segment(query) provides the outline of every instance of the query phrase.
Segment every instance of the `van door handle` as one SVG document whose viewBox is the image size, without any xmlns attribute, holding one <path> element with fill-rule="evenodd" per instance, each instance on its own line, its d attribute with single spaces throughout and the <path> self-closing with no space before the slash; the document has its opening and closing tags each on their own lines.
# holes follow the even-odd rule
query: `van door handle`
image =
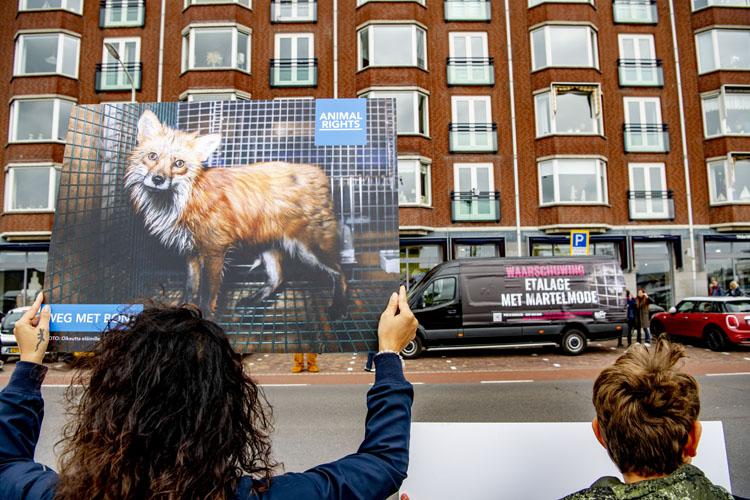
<svg viewBox="0 0 750 500">
<path fill-rule="evenodd" d="M 457 312 L 457 310 L 455 309 L 448 309 L 445 311 L 449 314 L 456 314 Z"/>
</svg>

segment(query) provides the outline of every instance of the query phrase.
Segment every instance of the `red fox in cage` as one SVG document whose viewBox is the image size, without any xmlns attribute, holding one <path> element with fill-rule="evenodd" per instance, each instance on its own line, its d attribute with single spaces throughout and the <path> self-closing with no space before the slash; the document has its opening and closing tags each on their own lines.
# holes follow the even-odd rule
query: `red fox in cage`
<svg viewBox="0 0 750 500">
<path fill-rule="evenodd" d="M 155 114 L 146 110 L 139 119 L 136 146 L 131 153 L 125 175 L 125 186 L 136 212 L 142 214 L 147 230 L 164 244 L 187 256 L 188 272 L 186 299 L 200 303 L 202 272 L 208 285 L 208 305 L 211 313 L 215 313 L 227 251 L 243 244 L 259 248 L 267 276 L 266 282 L 249 300 L 261 300 L 271 295 L 284 281 L 284 256 L 293 256 L 310 266 L 327 272 L 333 279 L 333 300 L 328 314 L 333 320 L 346 314 L 347 281 L 340 263 L 340 243 L 339 226 L 333 209 L 328 178 L 318 166 L 280 162 L 261 163 L 229 168 L 207 168 L 202 165 L 221 143 L 221 135 L 179 131 L 161 124 Z"/>
</svg>

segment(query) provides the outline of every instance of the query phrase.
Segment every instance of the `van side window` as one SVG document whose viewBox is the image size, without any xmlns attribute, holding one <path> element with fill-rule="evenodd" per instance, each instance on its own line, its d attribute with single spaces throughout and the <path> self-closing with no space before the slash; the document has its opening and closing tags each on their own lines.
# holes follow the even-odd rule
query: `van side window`
<svg viewBox="0 0 750 500">
<path fill-rule="evenodd" d="M 452 277 L 435 280 L 423 291 L 423 307 L 432 307 L 451 302 L 455 299 L 456 279 Z"/>
</svg>

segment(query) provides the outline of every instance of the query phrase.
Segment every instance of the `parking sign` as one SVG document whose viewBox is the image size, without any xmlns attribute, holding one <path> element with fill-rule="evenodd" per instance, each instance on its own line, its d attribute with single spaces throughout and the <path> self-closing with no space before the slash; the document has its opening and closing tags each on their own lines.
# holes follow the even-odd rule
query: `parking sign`
<svg viewBox="0 0 750 500">
<path fill-rule="evenodd" d="M 589 255 L 589 248 L 590 238 L 589 231 L 583 230 L 572 230 L 570 234 L 570 256 L 585 256 Z"/>
</svg>

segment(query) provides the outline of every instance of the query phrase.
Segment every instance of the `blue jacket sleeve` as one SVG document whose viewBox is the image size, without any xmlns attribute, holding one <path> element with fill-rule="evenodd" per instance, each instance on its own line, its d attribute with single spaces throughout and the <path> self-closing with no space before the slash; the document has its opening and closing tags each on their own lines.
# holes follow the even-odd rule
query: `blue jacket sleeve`
<svg viewBox="0 0 750 500">
<path fill-rule="evenodd" d="M 303 473 L 291 473 L 278 476 L 271 480 L 270 488 L 259 497 L 266 500 L 302 498 L 309 499 L 383 499 L 396 492 L 407 475 L 413 388 L 404 377 L 400 358 L 394 354 L 383 354 L 376 357 L 376 381 L 368 393 L 367 403 L 368 407 L 364 440 L 356 453 L 333 462 L 315 467 Z M 248 498 L 239 491 L 238 498 Z"/>
<path fill-rule="evenodd" d="M 49 499 L 53 497 L 58 475 L 50 469 L 34 461 L 34 452 L 39 437 L 43 416 L 44 404 L 40 390 L 47 368 L 34 363 L 18 362 L 8 384 L 0 393 L 0 499 L 7 499 Z"/>
</svg>

